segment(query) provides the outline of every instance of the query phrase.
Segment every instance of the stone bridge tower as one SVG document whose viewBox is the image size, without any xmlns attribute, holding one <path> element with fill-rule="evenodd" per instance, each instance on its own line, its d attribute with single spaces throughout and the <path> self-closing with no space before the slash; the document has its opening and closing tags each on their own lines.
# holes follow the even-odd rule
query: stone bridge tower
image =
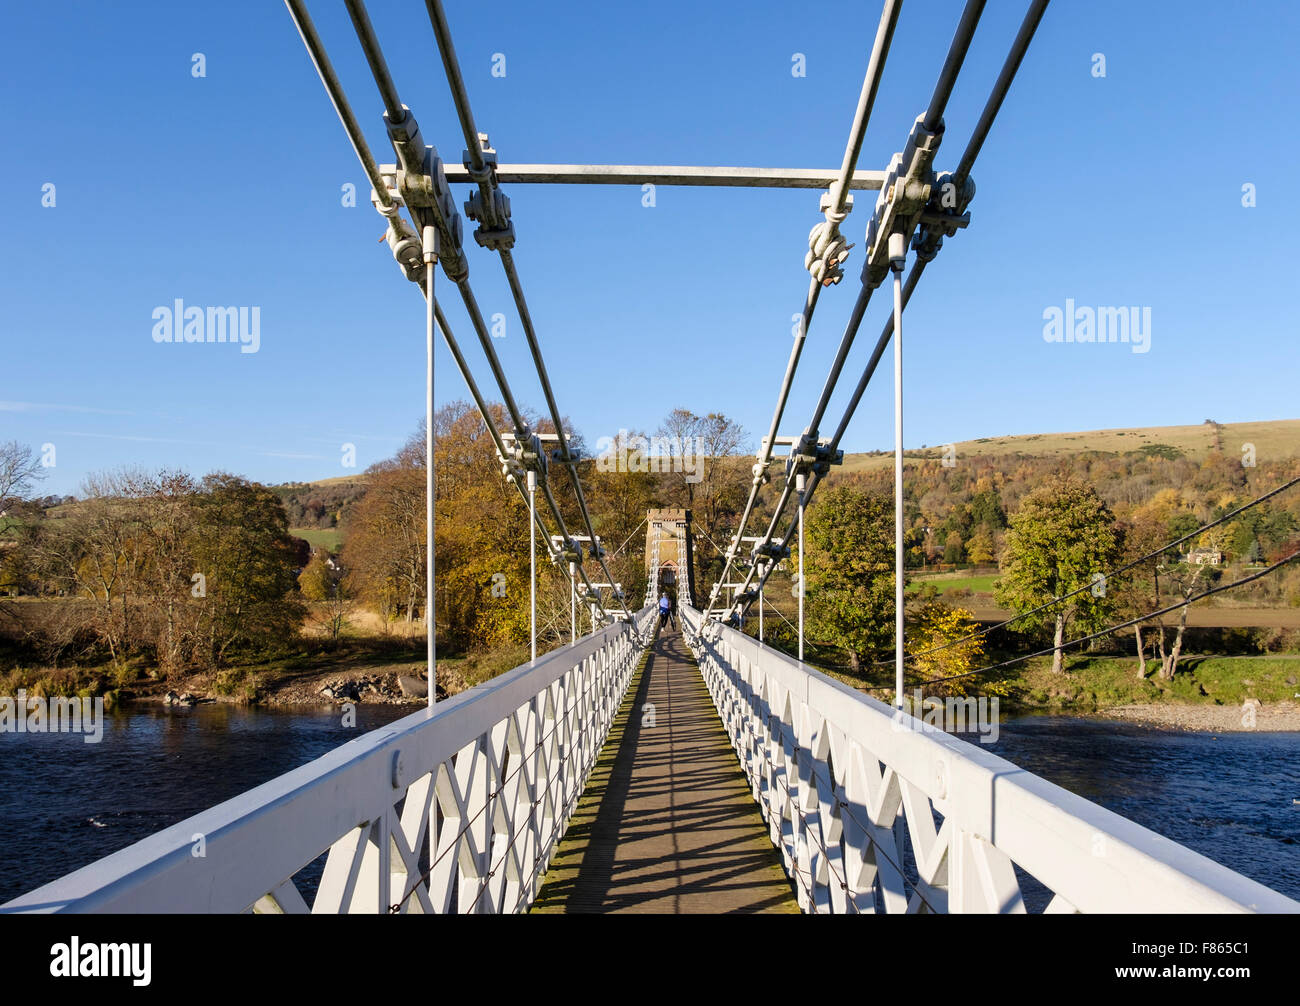
<svg viewBox="0 0 1300 1006">
<path fill-rule="evenodd" d="M 667 590 L 675 593 L 680 601 L 693 601 L 696 596 L 693 565 L 693 546 L 690 511 L 686 509 L 650 509 L 647 515 L 646 566 L 648 577 L 647 600 L 657 594 L 655 576 L 657 571 L 659 591 Z"/>
</svg>

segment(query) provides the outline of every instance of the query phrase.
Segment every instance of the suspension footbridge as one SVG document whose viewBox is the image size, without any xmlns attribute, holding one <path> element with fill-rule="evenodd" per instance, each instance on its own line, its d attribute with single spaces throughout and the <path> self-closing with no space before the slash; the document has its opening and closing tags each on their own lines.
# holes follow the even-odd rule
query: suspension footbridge
<svg viewBox="0 0 1300 1006">
<path fill-rule="evenodd" d="M 427 412 L 433 416 L 434 337 L 444 340 L 529 518 L 534 591 L 531 660 L 487 683 L 421 709 L 301 767 L 1 906 L 4 912 L 511 913 L 530 911 L 795 911 L 843 914 L 942 912 L 1296 912 L 1299 903 L 981 749 L 919 721 L 901 708 L 906 639 L 902 566 L 903 314 L 926 269 L 971 220 L 974 167 L 1049 4 L 1031 0 L 973 131 L 950 167 L 943 167 L 944 115 L 986 3 L 967 0 L 930 94 L 898 135 L 897 152 L 881 171 L 857 167 L 903 4 L 885 0 L 874 34 L 865 34 L 866 71 L 839 168 L 832 169 L 503 163 L 477 126 L 441 0 L 424 3 L 466 146 L 457 167 L 427 143 L 401 95 L 362 0 L 345 3 L 378 92 L 393 162 L 376 160 L 303 0 L 285 3 L 369 182 L 398 270 L 425 301 Z M 708 596 L 696 598 L 687 519 L 652 513 L 645 606 L 634 611 L 614 578 L 580 479 L 580 455 L 567 435 L 513 253 L 516 225 L 503 186 L 551 183 L 776 187 L 822 189 L 806 253 L 807 287 L 769 428 L 755 460 L 748 500 Z M 802 661 L 802 589 L 798 655 L 786 655 L 741 630 L 775 568 L 793 555 L 806 511 L 841 456 L 844 433 L 891 343 L 894 369 L 896 553 L 895 695 L 892 706 L 818 672 Z M 544 396 L 550 431 L 538 431 L 521 410 L 469 280 L 469 259 L 455 183 L 469 186 L 463 206 L 478 245 L 501 262 Z M 843 280 L 854 194 L 870 193 L 855 303 L 814 409 L 797 433 L 789 433 L 786 405 L 821 294 Z M 569 575 L 571 636 L 559 649 L 537 653 L 535 567 L 539 556 Z M 874 293 L 888 284 L 893 307 L 838 421 L 828 410 Z M 438 268 L 469 317 L 506 422 L 499 423 L 439 302 Z M 658 625 L 658 601 L 670 574 L 680 627 Z M 427 440 L 427 542 L 433 542 L 434 426 Z M 777 496 L 768 522 L 749 535 L 764 490 Z M 571 498 L 578 525 L 566 521 L 560 498 Z M 435 633 L 428 632 L 428 668 L 436 668 Z M 427 597 L 437 572 L 429 558 Z M 580 633 L 580 604 L 591 630 Z"/>
</svg>

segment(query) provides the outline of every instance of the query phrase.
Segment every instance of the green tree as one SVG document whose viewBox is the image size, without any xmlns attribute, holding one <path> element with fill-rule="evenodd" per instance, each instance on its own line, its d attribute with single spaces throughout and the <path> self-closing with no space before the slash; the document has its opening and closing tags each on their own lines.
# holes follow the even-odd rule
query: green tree
<svg viewBox="0 0 1300 1006">
<path fill-rule="evenodd" d="M 269 646 L 297 636 L 306 610 L 293 594 L 295 585 L 296 549 L 279 496 L 266 487 L 220 471 L 206 476 L 196 502 L 196 519 L 191 541 L 195 570 L 203 576 L 201 591 L 197 584 L 189 591 L 199 612 L 197 650 L 218 664 L 233 645 Z"/>
<path fill-rule="evenodd" d="M 1022 614 L 1049 603 L 1055 598 L 1079 590 L 1074 596 L 1023 620 L 1030 629 L 1052 624 L 1054 629 L 1053 672 L 1061 673 L 1063 664 L 1062 646 L 1066 627 L 1075 623 L 1086 631 L 1100 626 L 1115 606 L 1104 581 L 1095 579 L 1114 564 L 1120 548 L 1114 518 L 1106 504 L 1090 486 L 1070 476 L 1055 476 L 1024 497 L 1020 510 L 1010 519 L 1002 562 L 1002 574 L 994 589 L 997 602 Z"/>
<path fill-rule="evenodd" d="M 969 560 L 976 564 L 984 564 L 993 562 L 996 557 L 995 552 L 995 543 L 987 525 L 980 525 L 968 544 L 967 552 Z"/>
<path fill-rule="evenodd" d="M 1006 517 L 997 491 L 990 488 L 975 493 L 972 497 L 970 505 L 970 512 L 973 523 L 977 525 L 985 525 L 994 530 L 999 529 L 1006 526 Z"/>
<path fill-rule="evenodd" d="M 830 488 L 805 517 L 808 553 L 805 559 L 807 617 L 812 634 L 847 651 L 852 669 L 859 672 L 864 658 L 876 658 L 892 648 L 894 637 L 894 538 L 892 497 L 868 493 L 847 485 Z"/>
</svg>

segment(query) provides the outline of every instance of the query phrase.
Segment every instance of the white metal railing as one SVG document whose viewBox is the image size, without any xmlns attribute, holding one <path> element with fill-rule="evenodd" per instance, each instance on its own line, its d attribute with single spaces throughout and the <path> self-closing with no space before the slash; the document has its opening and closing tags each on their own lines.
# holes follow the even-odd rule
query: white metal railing
<svg viewBox="0 0 1300 1006">
<path fill-rule="evenodd" d="M 622 621 L 470 690 L 361 736 L 316 760 L 1 906 L 0 911 L 145 912 L 484 913 L 521 911 L 532 903 L 557 841 L 562 836 L 624 696 L 652 625 L 653 608 L 635 613 L 636 628 Z M 310 907 L 293 877 L 328 850 L 328 859 Z"/>
<path fill-rule="evenodd" d="M 1015 867 L 1034 877 L 1053 894 L 1046 912 L 1300 912 L 1297 902 L 986 751 L 895 710 L 685 606 L 680 607 L 686 635 L 803 908 L 806 912 L 1023 912 L 1025 905 Z"/>
</svg>

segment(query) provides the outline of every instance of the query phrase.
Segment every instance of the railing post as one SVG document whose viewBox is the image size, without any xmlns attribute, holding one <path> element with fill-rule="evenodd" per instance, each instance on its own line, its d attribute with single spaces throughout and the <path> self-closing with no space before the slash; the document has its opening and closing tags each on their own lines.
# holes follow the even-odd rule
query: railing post
<svg viewBox="0 0 1300 1006">
<path fill-rule="evenodd" d="M 438 257 L 438 234 L 434 226 L 425 226 L 422 233 L 422 251 L 426 269 L 426 480 L 426 615 L 427 705 L 431 708 L 436 704 L 436 617 L 435 586 L 435 472 L 434 449 L 434 383 L 435 267 Z"/>
<path fill-rule="evenodd" d="M 895 435 L 895 564 L 896 568 L 895 601 L 896 606 L 895 629 L 895 666 L 896 686 L 895 707 L 901 710 L 903 706 L 904 623 L 905 619 L 904 578 L 903 448 L 902 320 L 902 274 L 906 261 L 906 235 L 896 232 L 889 236 L 888 250 L 894 278 L 893 287 L 894 315 L 893 338 L 894 347 Z"/>
<path fill-rule="evenodd" d="M 536 502 L 537 472 L 531 469 L 527 473 L 527 486 L 529 502 L 530 552 L 530 661 L 535 663 L 537 656 L 536 582 Z"/>
<path fill-rule="evenodd" d="M 804 537 L 804 522 L 806 495 L 806 480 L 803 472 L 796 474 L 796 489 L 798 496 L 798 550 L 799 554 L 798 569 L 799 590 L 798 601 L 798 658 L 801 664 L 804 660 L 804 618 L 806 589 L 804 563 L 805 550 Z"/>
</svg>

